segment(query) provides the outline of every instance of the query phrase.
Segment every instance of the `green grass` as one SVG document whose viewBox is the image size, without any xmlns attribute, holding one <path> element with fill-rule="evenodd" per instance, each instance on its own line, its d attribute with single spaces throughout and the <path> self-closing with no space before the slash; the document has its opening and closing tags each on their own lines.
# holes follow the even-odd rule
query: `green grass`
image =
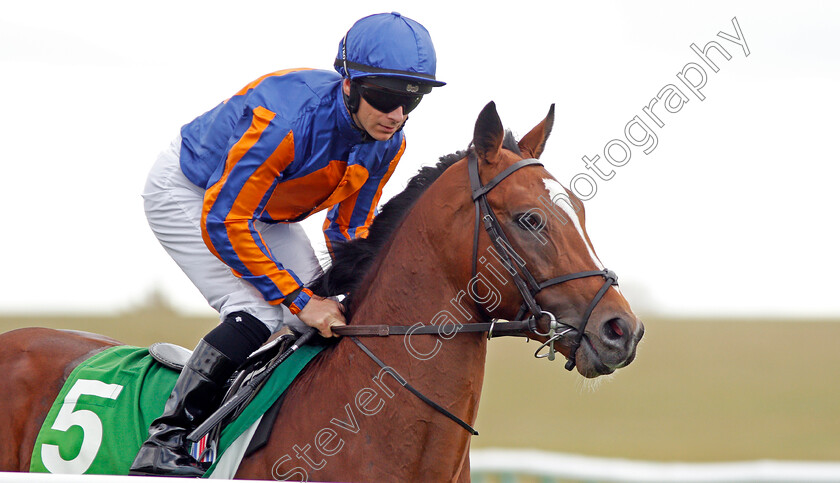
<svg viewBox="0 0 840 483">
<path fill-rule="evenodd" d="M 592 389 L 580 376 L 564 371 L 562 357 L 552 363 L 532 358 L 537 345 L 518 339 L 494 339 L 490 344 L 485 384 L 476 428 L 482 434 L 472 439 L 472 447 L 532 448 L 599 456 L 666 461 L 716 461 L 761 459 L 840 460 L 840 352 L 835 341 L 840 340 L 840 324 L 827 321 L 695 320 L 652 319 L 645 320 L 647 331 L 635 362 Z M 163 306 L 153 306 L 109 317 L 70 316 L 0 317 L 0 331 L 27 326 L 41 326 L 97 332 L 142 347 L 161 339 L 191 347 L 218 322 L 212 317 L 182 317 Z"/>
</svg>

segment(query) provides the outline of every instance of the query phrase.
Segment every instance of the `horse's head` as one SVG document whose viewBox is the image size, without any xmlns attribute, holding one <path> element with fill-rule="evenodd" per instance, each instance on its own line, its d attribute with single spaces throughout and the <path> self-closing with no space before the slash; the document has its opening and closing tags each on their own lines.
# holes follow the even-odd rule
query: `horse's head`
<svg viewBox="0 0 840 483">
<path fill-rule="evenodd" d="M 553 124 L 553 111 L 518 143 L 504 129 L 492 102 L 479 114 L 471 149 L 444 157 L 437 166 L 422 168 L 404 190 L 386 203 L 370 228 L 368 237 L 333 245 L 333 265 L 310 286 L 315 293 L 324 296 L 348 293 L 348 317 L 354 319 L 358 311 L 370 310 L 360 318 L 378 318 L 385 309 L 395 312 L 395 319 L 409 325 L 421 319 L 443 330 L 460 320 L 517 319 L 517 324 L 494 324 L 491 334 L 522 333 L 543 343 L 541 354 L 553 356 L 555 347 L 587 378 L 610 373 L 632 361 L 644 328 L 618 289 L 614 274 L 604 269 L 585 231 L 583 204 L 538 162 Z M 431 355 L 442 342 L 429 338 L 430 350 Z"/>
<path fill-rule="evenodd" d="M 545 349 L 552 350 L 554 345 L 576 365 L 583 376 L 592 377 L 609 373 L 630 363 L 635 357 L 636 347 L 644 332 L 643 326 L 618 288 L 613 274 L 600 261 L 586 232 L 584 205 L 572 192 L 564 188 L 543 166 L 551 164 L 536 161 L 542 153 L 553 124 L 554 110 L 553 104 L 546 118 L 515 144 L 505 132 L 493 102 L 486 106 L 477 119 L 470 159 L 473 197 L 480 220 L 476 227 L 480 235 L 474 247 L 474 277 L 482 278 L 486 286 L 494 285 L 502 294 L 501 301 L 488 316 L 514 319 L 523 314 L 539 310 L 536 326 L 528 337 L 548 343 Z"/>
</svg>

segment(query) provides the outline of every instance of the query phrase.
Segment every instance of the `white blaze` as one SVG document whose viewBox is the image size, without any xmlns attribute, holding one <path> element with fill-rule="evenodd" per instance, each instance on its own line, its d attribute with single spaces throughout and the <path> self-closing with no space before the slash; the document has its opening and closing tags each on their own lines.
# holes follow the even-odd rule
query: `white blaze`
<svg viewBox="0 0 840 483">
<path fill-rule="evenodd" d="M 558 181 L 548 178 L 544 178 L 543 181 L 552 201 L 559 209 L 563 211 L 572 222 L 588 251 L 592 260 L 599 270 L 603 270 L 604 266 L 599 259 L 584 233 L 577 213 L 571 205 L 569 201 L 569 196 L 566 190 Z"/>
</svg>

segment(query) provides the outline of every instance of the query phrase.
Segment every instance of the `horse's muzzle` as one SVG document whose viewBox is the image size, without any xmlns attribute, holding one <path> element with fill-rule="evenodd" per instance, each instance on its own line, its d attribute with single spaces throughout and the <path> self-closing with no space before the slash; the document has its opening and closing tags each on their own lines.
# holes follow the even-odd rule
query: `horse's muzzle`
<svg viewBox="0 0 840 483">
<path fill-rule="evenodd" d="M 619 316 L 608 317 L 600 322 L 588 327 L 575 354 L 579 373 L 585 377 L 594 377 L 612 373 L 617 369 L 629 365 L 635 358 L 637 346 L 644 333 L 644 326 L 633 314 L 623 314 Z M 628 319 L 632 316 L 632 321 Z"/>
</svg>

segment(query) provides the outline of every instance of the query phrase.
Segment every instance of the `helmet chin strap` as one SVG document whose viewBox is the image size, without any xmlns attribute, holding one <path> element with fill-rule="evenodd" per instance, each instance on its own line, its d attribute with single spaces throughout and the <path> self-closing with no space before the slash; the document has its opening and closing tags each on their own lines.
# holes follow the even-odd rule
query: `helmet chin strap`
<svg viewBox="0 0 840 483">
<path fill-rule="evenodd" d="M 361 94 L 355 82 L 350 79 L 350 94 L 345 94 L 343 90 L 342 91 L 343 96 L 345 104 L 348 110 L 352 114 L 356 114 L 360 106 L 361 98 Z"/>
</svg>

